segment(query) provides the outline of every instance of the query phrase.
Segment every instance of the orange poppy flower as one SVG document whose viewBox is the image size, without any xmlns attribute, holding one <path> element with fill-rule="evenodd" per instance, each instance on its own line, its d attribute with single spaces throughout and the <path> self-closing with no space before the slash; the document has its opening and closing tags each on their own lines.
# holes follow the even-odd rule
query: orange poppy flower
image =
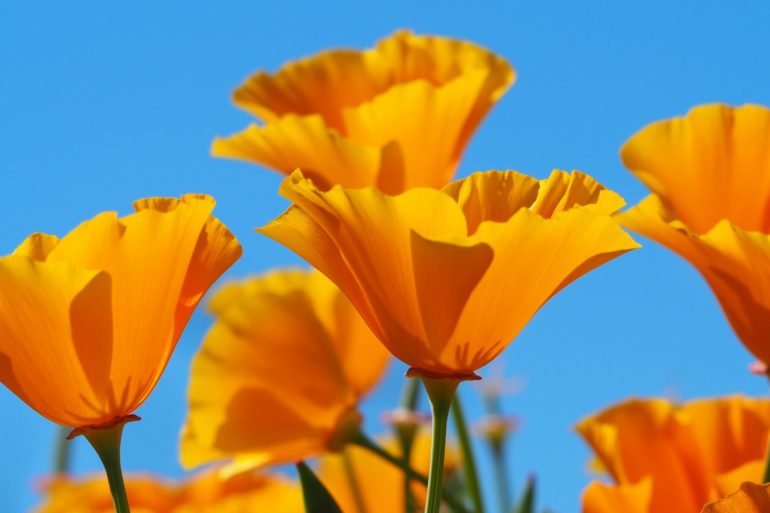
<svg viewBox="0 0 770 513">
<path fill-rule="evenodd" d="M 321 190 L 297 171 L 284 181 L 280 192 L 294 203 L 285 214 L 258 231 L 289 247 L 333 280 L 344 291 L 378 337 L 393 354 L 426 376 L 466 379 L 500 353 L 548 299 L 578 277 L 638 245 L 610 217 L 624 201 L 583 173 L 554 171 L 549 179 L 540 181 L 512 171 L 478 173 L 440 189 L 416 188 L 393 197 L 374 188 Z"/>
<path fill-rule="evenodd" d="M 297 484 L 281 477 L 251 473 L 243 473 L 232 476 L 224 476 L 216 470 L 206 472 L 180 482 L 175 482 L 152 476 L 129 476 L 125 482 L 133 513 L 208 513 L 214 511 L 218 513 L 242 513 L 248 511 L 269 511 L 273 513 L 298 513 L 304 510 L 301 490 Z M 36 509 L 34 513 L 114 513 L 114 508 L 107 479 L 100 477 L 95 477 L 77 480 L 67 477 L 54 479 L 44 487 L 45 502 Z"/>
<path fill-rule="evenodd" d="M 62 239 L 49 235 L 33 234 L 13 254 L 0 259 L 0 380 L 14 393 L 42 415 L 59 424 L 71 427 L 99 427 L 129 416 L 143 403 L 156 385 L 193 310 L 210 285 L 241 255 L 241 247 L 224 225 L 211 215 L 215 202 L 208 196 L 187 195 L 179 199 L 153 198 L 136 201 L 134 214 L 120 218 L 113 212 L 105 212 L 78 226 Z"/>
<path fill-rule="evenodd" d="M 748 350 L 765 363 L 770 363 L 770 345 L 766 336 L 770 329 L 770 158 L 770 109 L 752 105 L 735 108 L 721 105 L 695 107 L 684 117 L 653 123 L 632 137 L 624 146 L 621 153 L 624 164 L 654 192 L 639 204 L 618 217 L 620 222 L 629 228 L 666 246 L 686 259 L 698 269 L 713 290 L 733 328 Z"/>
<path fill-rule="evenodd" d="M 708 505 L 703 509 L 702 513 L 764 513 L 770 510 L 770 484 L 761 485 L 749 482 L 744 482 L 737 491 L 731 494 L 724 499 L 715 502 Z"/>
<path fill-rule="evenodd" d="M 405 511 L 404 472 L 364 448 L 357 446 L 347 446 L 340 454 L 326 455 L 321 459 L 318 474 L 320 479 L 330 492 L 344 513 L 392 513 Z M 420 430 L 414 440 L 410 464 L 412 468 L 424 475 L 428 473 L 430 462 L 431 438 L 427 431 Z M 447 449 L 444 467 L 447 480 L 451 481 L 455 472 L 460 468 L 460 460 L 456 450 L 450 445 Z M 412 493 L 419 509 L 423 510 L 426 494 L 426 487 L 418 482 L 412 482 Z M 392 454 L 400 457 L 400 446 L 394 439 L 386 438 L 381 445 Z"/>
<path fill-rule="evenodd" d="M 209 306 L 217 317 L 193 363 L 189 394 L 190 406 L 181 444 L 181 461 L 187 468 L 220 459 L 234 458 L 237 465 L 251 466 L 294 462 L 336 449 L 359 426 L 361 419 L 356 407 L 362 397 L 371 390 L 383 374 L 389 356 L 342 293 L 319 272 L 276 271 L 261 277 L 227 285 L 215 294 Z"/>
<path fill-rule="evenodd" d="M 435 36 L 417 36 L 407 32 L 397 32 L 367 51 L 334 50 L 288 64 L 275 74 L 260 72 L 251 77 L 234 93 L 235 104 L 265 121 L 265 125 L 252 125 L 240 134 L 215 140 L 212 149 L 213 155 L 253 161 L 287 174 L 299 167 L 323 189 L 339 183 L 349 188 L 376 185 L 386 192 L 395 193 L 416 186 L 441 187 L 451 179 L 469 139 L 488 111 L 514 81 L 514 72 L 505 60 L 473 43 Z"/>
<path fill-rule="evenodd" d="M 737 396 L 727 398 L 693 401 L 682 406 L 676 406 L 663 399 L 631 400 L 583 420 L 576 428 L 593 450 L 601 465 L 610 475 L 615 484 L 593 482 L 586 490 L 583 497 L 583 513 L 615 513 L 619 511 L 634 513 L 698 513 L 705 504 L 724 496 L 745 480 L 758 480 L 762 477 L 770 427 L 770 400 L 749 399 Z"/>
</svg>

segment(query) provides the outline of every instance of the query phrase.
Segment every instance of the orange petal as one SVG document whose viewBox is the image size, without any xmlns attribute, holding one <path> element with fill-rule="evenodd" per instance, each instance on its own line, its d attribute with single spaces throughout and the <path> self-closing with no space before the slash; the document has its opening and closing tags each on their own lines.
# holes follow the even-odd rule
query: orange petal
<svg viewBox="0 0 770 513">
<path fill-rule="evenodd" d="M 181 450 L 182 461 L 187 467 L 218 459 L 235 458 L 256 465 L 290 462 L 308 458 L 328 450 L 331 442 L 360 399 L 381 378 L 388 355 L 335 286 L 320 274 L 294 271 L 276 273 L 237 284 L 230 284 L 214 297 L 212 305 L 218 317 L 194 362 L 189 394 L 191 406 Z"/>
<path fill-rule="evenodd" d="M 0 378 L 7 387 L 42 415 L 64 426 L 75 426 L 101 423 L 112 418 L 108 382 L 109 362 L 112 346 L 109 276 L 97 271 L 77 268 L 65 263 L 39 262 L 20 255 L 0 258 Z"/>
<path fill-rule="evenodd" d="M 592 482 L 585 490 L 582 500 L 582 513 L 649 513 L 656 510 L 650 508 L 652 489 L 652 479 L 646 478 L 635 484 L 627 485 L 613 486 L 598 482 Z"/>
<path fill-rule="evenodd" d="M 721 219 L 726 219 L 747 231 L 770 231 L 770 109 L 752 104 L 734 108 L 716 104 L 695 107 L 685 116 L 651 124 L 632 136 L 622 149 L 621 155 L 625 165 L 659 196 L 666 207 L 696 233 L 706 233 Z"/>
<path fill-rule="evenodd" d="M 702 513 L 764 513 L 770 510 L 770 484 L 763 485 L 747 482 L 741 485 L 740 489 L 723 499 L 707 505 L 703 508 Z"/>
</svg>

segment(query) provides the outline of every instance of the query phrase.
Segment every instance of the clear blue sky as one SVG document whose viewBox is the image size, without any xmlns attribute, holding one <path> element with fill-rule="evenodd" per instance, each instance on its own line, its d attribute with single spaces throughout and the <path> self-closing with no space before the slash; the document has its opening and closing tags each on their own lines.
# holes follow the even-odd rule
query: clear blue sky
<svg viewBox="0 0 770 513">
<path fill-rule="evenodd" d="M 768 2 L 697 2 L 517 2 L 495 3 L 389 1 L 377 3 L 329 2 L 132 2 L 130 6 L 111 2 L 3 2 L 0 6 L 0 170 L 2 185 L 0 253 L 8 253 L 31 231 L 61 234 L 102 210 L 128 211 L 134 198 L 204 191 L 218 198 L 217 214 L 241 239 L 246 254 L 228 275 L 237 277 L 300 260 L 251 229 L 280 214 L 286 203 L 275 194 L 280 176 L 256 166 L 209 157 L 211 137 L 241 130 L 251 118 L 230 105 L 230 91 L 258 67 L 273 70 L 286 61 L 335 46 L 366 47 L 399 27 L 474 40 L 505 56 L 518 70 L 519 79 L 478 132 L 461 163 L 461 176 L 475 170 L 511 168 L 544 178 L 554 166 L 588 172 L 635 204 L 646 191 L 619 163 L 618 148 L 627 137 L 650 121 L 685 113 L 689 107 L 706 102 L 770 104 L 770 43 L 767 38 Z M 751 359 L 733 335 L 703 280 L 683 260 L 645 240 L 644 249 L 625 256 L 573 284 L 544 308 L 504 354 L 505 372 L 525 379 L 525 391 L 505 401 L 507 410 L 525 419 L 512 451 L 518 484 L 526 472 L 536 471 L 542 485 L 542 502 L 562 513 L 577 512 L 580 492 L 589 478 L 584 468 L 589 453 L 570 427 L 582 416 L 629 396 L 667 394 L 690 398 L 737 392 L 766 394 L 766 384 L 744 370 Z M 177 435 L 183 417 L 189 363 L 210 320 L 201 311 L 193 318 L 156 392 L 139 412 L 145 420 L 127 427 L 124 459 L 127 470 L 181 475 L 176 461 Z M 3 513 L 23 512 L 36 502 L 30 483 L 49 469 L 54 428 L 6 390 L 0 390 L 0 492 Z M 396 365 L 386 383 L 364 407 L 373 432 L 381 431 L 376 412 L 395 403 L 403 369 Z M 75 462 L 78 473 L 97 470 L 96 459 L 82 442 L 76 441 Z M 470 386 L 463 391 L 471 413 L 479 413 Z"/>
</svg>

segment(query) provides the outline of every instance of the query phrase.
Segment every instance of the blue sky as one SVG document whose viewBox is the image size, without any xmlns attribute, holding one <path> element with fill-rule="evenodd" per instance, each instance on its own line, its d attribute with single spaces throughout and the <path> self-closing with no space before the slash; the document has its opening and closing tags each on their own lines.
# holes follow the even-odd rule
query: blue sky
<svg viewBox="0 0 770 513">
<path fill-rule="evenodd" d="M 90 1 L 75 3 L 3 2 L 0 6 L 0 168 L 2 183 L 0 254 L 8 253 L 33 230 L 61 234 L 104 209 L 127 213 L 134 198 L 205 191 L 218 199 L 217 214 L 241 239 L 246 254 L 227 276 L 236 278 L 278 266 L 299 264 L 297 257 L 251 230 L 278 215 L 287 204 L 275 194 L 281 177 L 257 166 L 209 157 L 210 139 L 242 129 L 251 118 L 230 105 L 230 91 L 257 68 L 273 70 L 286 61 L 335 46 L 367 47 L 399 27 L 475 40 L 506 57 L 518 71 L 518 80 L 476 134 L 461 165 L 460 176 L 476 170 L 513 168 L 543 178 L 554 168 L 585 170 L 634 204 L 646 191 L 620 164 L 617 151 L 626 138 L 650 121 L 685 113 L 691 106 L 711 102 L 770 104 L 770 49 L 766 28 L 770 7 L 767 2 L 519 2 L 491 3 L 390 1 L 377 3 L 334 2 L 136 2 L 129 4 Z M 701 277 L 682 260 L 651 242 L 643 241 L 644 248 L 615 261 L 570 286 L 543 308 L 501 358 L 506 374 L 520 377 L 527 385 L 520 394 L 506 399 L 505 408 L 525 421 L 512 449 L 517 484 L 530 471 L 540 476 L 542 502 L 562 513 L 577 512 L 580 493 L 590 477 L 584 468 L 589 453 L 570 427 L 583 416 L 629 396 L 668 395 L 691 398 L 733 393 L 766 394 L 767 384 L 745 372 L 751 358 L 735 338 Z M 125 469 L 181 475 L 176 461 L 177 435 L 184 413 L 189 363 L 210 321 L 202 310 L 193 318 L 157 390 L 139 412 L 145 419 L 126 428 Z M 37 501 L 30 484 L 49 470 L 54 429 L 4 388 L 0 392 L 0 493 L 6 513 L 24 512 Z M 372 432 L 382 431 L 377 412 L 397 402 L 403 368 L 396 364 L 386 382 L 364 406 Z M 75 469 L 79 474 L 97 470 L 97 459 L 81 441 L 74 442 Z M 479 400 L 470 386 L 463 389 L 468 411 L 479 414 Z"/>
</svg>

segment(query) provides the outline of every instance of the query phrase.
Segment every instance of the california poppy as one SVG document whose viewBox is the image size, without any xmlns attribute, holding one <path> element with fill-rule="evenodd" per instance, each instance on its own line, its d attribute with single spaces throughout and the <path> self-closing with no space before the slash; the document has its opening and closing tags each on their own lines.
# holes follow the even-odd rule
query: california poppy
<svg viewBox="0 0 770 513">
<path fill-rule="evenodd" d="M 208 196 L 187 195 L 179 199 L 151 198 L 135 202 L 136 213 L 120 218 L 113 212 L 105 212 L 85 222 L 60 239 L 51 235 L 33 234 L 13 254 L 0 259 L 0 379 L 14 393 L 42 415 L 59 424 L 75 428 L 98 427 L 132 414 L 147 398 L 158 381 L 193 310 L 207 289 L 241 254 L 240 245 L 222 223 L 211 215 L 215 202 Z"/>
<path fill-rule="evenodd" d="M 613 479 L 613 485 L 595 481 L 586 490 L 583 497 L 583 513 L 614 513 L 618 511 L 638 513 L 698 513 L 704 505 L 733 491 L 744 481 L 761 479 L 770 426 L 770 400 L 736 397 L 694 401 L 680 406 L 661 399 L 631 400 L 589 417 L 579 423 L 577 429 L 593 450 L 599 463 Z"/>
<path fill-rule="evenodd" d="M 693 108 L 687 116 L 653 123 L 632 137 L 623 147 L 621 154 L 624 164 L 654 192 L 632 209 L 619 215 L 620 222 L 625 226 L 668 247 L 686 259 L 698 269 L 713 290 L 733 328 L 748 350 L 765 363 L 770 363 L 770 344 L 767 337 L 770 328 L 770 184 L 770 109 L 754 105 L 733 108 L 723 105 L 708 105 Z"/>
<path fill-rule="evenodd" d="M 339 289 L 320 273 L 295 270 L 283 270 L 224 286 L 212 299 L 209 307 L 217 317 L 193 363 L 189 392 L 190 408 L 181 443 L 181 461 L 187 468 L 216 460 L 234 459 L 237 466 L 254 466 L 294 462 L 340 448 L 348 436 L 357 433 L 361 420 L 356 405 L 382 377 L 389 356 Z"/>
<path fill-rule="evenodd" d="M 332 50 L 288 64 L 274 74 L 259 72 L 248 79 L 234 94 L 234 103 L 263 120 L 264 125 L 252 125 L 240 134 L 215 140 L 212 150 L 214 155 L 253 161 L 287 174 L 298 167 L 322 189 L 338 184 L 351 187 L 374 185 L 392 194 L 416 186 L 441 187 L 451 179 L 468 141 L 486 114 L 514 81 L 514 72 L 504 59 L 473 43 L 437 36 L 418 36 L 404 30 L 382 40 L 372 50 Z"/>
<path fill-rule="evenodd" d="M 290 248 L 332 279 L 350 299 L 377 336 L 393 354 L 426 377 L 472 379 L 475 371 L 497 357 L 548 298 L 582 275 L 638 245 L 610 217 L 624 201 L 583 173 L 554 171 L 548 180 L 539 180 L 511 171 L 477 173 L 439 189 L 415 188 L 394 197 L 374 188 L 321 190 L 298 171 L 284 181 L 280 192 L 294 203 L 280 218 L 257 230 Z"/>
</svg>

